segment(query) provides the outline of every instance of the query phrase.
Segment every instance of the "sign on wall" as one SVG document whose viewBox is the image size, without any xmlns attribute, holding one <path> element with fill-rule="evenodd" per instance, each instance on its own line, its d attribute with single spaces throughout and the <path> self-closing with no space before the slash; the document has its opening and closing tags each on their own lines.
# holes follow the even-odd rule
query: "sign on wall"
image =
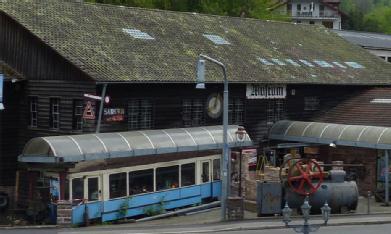
<svg viewBox="0 0 391 234">
<path fill-rule="evenodd" d="M 286 96 L 286 85 L 272 85 L 252 84 L 247 84 L 246 89 L 246 95 L 247 99 L 284 99 Z"/>
<path fill-rule="evenodd" d="M 103 113 L 103 118 L 105 122 L 121 122 L 125 120 L 125 109 L 123 108 L 104 108 Z"/>
<path fill-rule="evenodd" d="M 3 74 L 0 74 L 0 110 L 4 110 L 3 99 L 3 84 L 4 78 Z"/>
<path fill-rule="evenodd" d="M 87 101 L 85 108 L 83 112 L 83 119 L 94 120 L 95 120 L 95 111 L 93 106 L 92 105 L 91 101 Z"/>
</svg>

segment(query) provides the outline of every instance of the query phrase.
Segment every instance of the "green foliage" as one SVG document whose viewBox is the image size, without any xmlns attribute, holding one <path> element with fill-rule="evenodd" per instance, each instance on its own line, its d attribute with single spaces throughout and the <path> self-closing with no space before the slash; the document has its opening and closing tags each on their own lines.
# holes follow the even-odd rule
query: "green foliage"
<svg viewBox="0 0 391 234">
<path fill-rule="evenodd" d="M 122 202 L 118 211 L 118 214 L 119 218 L 125 217 L 129 208 L 129 204 L 131 201 L 132 197 L 129 197 Z"/>
<path fill-rule="evenodd" d="M 164 205 L 167 203 L 164 200 L 164 198 L 166 197 L 162 196 L 157 204 L 155 204 L 148 206 L 143 209 L 144 214 L 148 216 L 154 216 L 160 214 L 167 212 L 166 211 L 164 207 Z"/>
<path fill-rule="evenodd" d="M 342 0 L 341 6 L 341 10 L 348 15 L 344 27 L 346 29 L 362 31 L 368 31 L 386 33 L 391 34 L 391 0 Z"/>
<path fill-rule="evenodd" d="M 175 11 L 194 12 L 210 14 L 243 17 L 265 19 L 283 20 L 287 18 L 278 14 L 274 15 L 268 8 L 272 6 L 275 2 L 275 0 L 85 0 L 88 2 L 111 4 L 129 6 L 135 7 L 152 8 Z"/>
</svg>

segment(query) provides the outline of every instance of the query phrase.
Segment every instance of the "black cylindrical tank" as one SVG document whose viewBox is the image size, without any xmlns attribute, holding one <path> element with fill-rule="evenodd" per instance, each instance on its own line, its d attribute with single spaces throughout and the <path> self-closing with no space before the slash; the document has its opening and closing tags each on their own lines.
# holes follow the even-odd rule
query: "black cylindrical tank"
<svg viewBox="0 0 391 234">
<path fill-rule="evenodd" d="M 311 211 L 316 213 L 320 212 L 320 209 L 324 204 L 327 201 L 332 210 L 332 213 L 340 213 L 343 211 L 355 210 L 357 206 L 358 202 L 358 190 L 356 182 L 352 181 L 344 181 L 344 177 L 346 173 L 342 170 L 331 170 L 329 172 L 331 180 L 323 182 L 317 191 L 309 196 L 309 202 L 312 207 Z M 290 188 L 286 186 L 285 191 L 285 198 L 288 203 L 289 207 L 299 209 L 300 211 L 300 206 L 303 204 L 305 196 L 292 192 Z"/>
</svg>

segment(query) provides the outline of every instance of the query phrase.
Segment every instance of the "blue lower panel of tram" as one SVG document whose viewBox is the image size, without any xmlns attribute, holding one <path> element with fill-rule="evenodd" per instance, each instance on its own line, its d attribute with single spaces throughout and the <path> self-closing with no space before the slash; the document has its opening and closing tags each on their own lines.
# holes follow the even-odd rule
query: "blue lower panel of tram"
<svg viewBox="0 0 391 234">
<path fill-rule="evenodd" d="M 171 190 L 133 196 L 125 198 L 112 199 L 107 201 L 100 201 L 74 206 L 72 210 L 72 224 L 84 223 L 86 208 L 88 214 L 88 218 L 91 219 L 101 218 L 102 222 L 115 220 L 127 217 L 131 217 L 144 214 L 150 212 L 157 212 L 161 210 L 173 209 L 187 206 L 201 203 L 202 199 L 209 198 L 216 198 L 220 196 L 221 190 L 221 182 L 219 181 L 207 183 L 182 188 L 172 189 Z"/>
</svg>

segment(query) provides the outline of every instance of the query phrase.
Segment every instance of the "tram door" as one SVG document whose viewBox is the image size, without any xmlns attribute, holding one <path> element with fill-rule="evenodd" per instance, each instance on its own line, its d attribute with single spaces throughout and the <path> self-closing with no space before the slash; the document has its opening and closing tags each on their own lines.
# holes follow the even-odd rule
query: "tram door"
<svg viewBox="0 0 391 234">
<path fill-rule="evenodd" d="M 205 161 L 201 161 L 200 176 L 201 174 L 201 183 L 207 183 L 211 181 L 211 160 L 203 160 Z"/>
<path fill-rule="evenodd" d="M 84 198 L 89 202 L 97 201 L 102 200 L 102 196 L 101 179 L 99 176 L 89 176 L 85 178 L 84 184 L 86 188 L 84 191 Z"/>
</svg>

